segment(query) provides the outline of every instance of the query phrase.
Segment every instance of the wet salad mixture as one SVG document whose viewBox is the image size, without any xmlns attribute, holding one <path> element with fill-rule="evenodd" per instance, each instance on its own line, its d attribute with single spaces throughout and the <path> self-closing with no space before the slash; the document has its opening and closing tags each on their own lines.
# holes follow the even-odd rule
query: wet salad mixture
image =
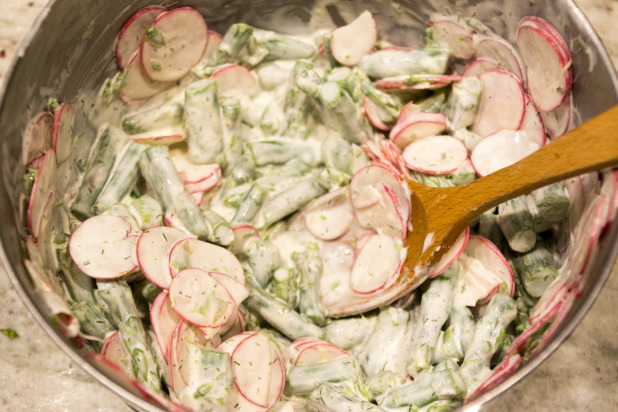
<svg viewBox="0 0 618 412">
<path fill-rule="evenodd" d="M 534 16 L 522 19 L 512 44 L 472 17 L 432 15 L 422 49 L 393 44 L 380 36 L 371 13 L 366 10 L 346 26 L 294 37 L 239 23 L 218 35 L 195 9 L 152 6 L 135 12 L 119 33 L 114 48 L 119 71 L 102 85 L 93 104 L 50 101 L 48 110 L 35 116 L 25 131 L 22 163 L 26 169 L 22 214 L 26 228 L 27 269 L 55 324 L 87 357 L 132 390 L 170 410 L 223 411 L 433 411 L 454 409 L 501 381 L 544 346 L 580 291 L 581 281 L 604 227 L 614 218 L 618 197 L 618 173 L 590 174 L 546 187 L 487 211 L 465 231 L 443 262 L 412 282 L 396 284 L 404 262 L 411 209 L 407 178 L 436 188 L 462 185 L 514 163 L 573 127 L 571 56 L 566 42 L 550 23 Z M 78 121 L 97 131 L 90 135 L 77 127 Z"/>
</svg>

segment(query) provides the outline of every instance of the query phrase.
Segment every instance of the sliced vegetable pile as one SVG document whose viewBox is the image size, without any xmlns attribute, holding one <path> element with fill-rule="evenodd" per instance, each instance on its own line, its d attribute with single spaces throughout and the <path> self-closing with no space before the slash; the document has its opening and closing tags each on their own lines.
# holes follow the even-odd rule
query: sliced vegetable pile
<svg viewBox="0 0 618 412">
<path fill-rule="evenodd" d="M 114 49 L 120 71 L 103 85 L 94 108 L 84 113 L 69 103 L 50 102 L 50 110 L 35 116 L 25 131 L 22 161 L 26 167 L 23 221 L 28 229 L 26 267 L 57 325 L 88 356 L 146 398 L 172 410 L 321 411 L 443 410 L 457 407 L 506 377 L 545 344 L 576 297 L 605 226 L 614 219 L 618 201 L 618 172 L 591 174 L 543 188 L 489 210 L 463 233 L 447 259 L 432 269 L 430 280 L 404 297 L 387 294 L 405 261 L 411 204 L 405 177 L 432 186 L 458 186 L 512 164 L 568 130 L 573 124 L 571 59 L 565 41 L 551 24 L 534 16 L 522 19 L 514 46 L 474 19 L 434 15 L 422 50 L 378 42 L 376 23 L 368 10 L 346 26 L 305 37 L 288 36 L 237 23 L 222 36 L 212 31 L 194 9 L 151 6 L 136 12 L 121 29 Z M 73 129 L 86 120 L 98 128 L 96 134 Z M 351 309 L 361 315 L 337 318 Z"/>
</svg>

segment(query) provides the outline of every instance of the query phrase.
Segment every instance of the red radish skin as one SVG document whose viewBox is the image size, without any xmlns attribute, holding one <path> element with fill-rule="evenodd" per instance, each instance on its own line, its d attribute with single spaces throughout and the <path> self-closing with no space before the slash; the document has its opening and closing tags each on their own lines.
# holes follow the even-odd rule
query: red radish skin
<svg viewBox="0 0 618 412">
<path fill-rule="evenodd" d="M 527 66 L 529 91 L 533 100 L 539 109 L 548 112 L 552 111 L 559 107 L 569 94 L 573 78 L 571 66 L 572 62 L 564 41 L 558 32 L 548 23 L 538 18 L 533 19 L 524 18 L 520 24 L 517 37 L 517 44 L 522 54 L 523 59 Z"/>
<path fill-rule="evenodd" d="M 476 59 L 469 64 L 464 71 L 462 75 L 464 77 L 471 77 L 469 76 L 477 77 L 489 71 L 494 71 L 502 69 L 500 65 L 490 60 L 484 59 Z"/>
<path fill-rule="evenodd" d="M 205 52 L 208 40 L 208 27 L 200 13 L 190 7 L 181 7 L 159 15 L 147 30 L 147 34 L 142 41 L 140 49 L 142 68 L 145 74 L 153 80 L 163 82 L 169 82 L 179 80 L 189 73 L 193 67 L 199 63 Z"/>
<path fill-rule="evenodd" d="M 345 66 L 352 66 L 358 64 L 372 49 L 377 40 L 377 31 L 376 24 L 370 12 L 366 10 L 362 13 L 354 21 L 347 25 L 336 29 L 333 33 L 331 43 L 331 51 L 334 59 Z"/>
<path fill-rule="evenodd" d="M 131 57 L 140 47 L 142 41 L 146 34 L 146 30 L 160 14 L 167 11 L 164 7 L 156 6 L 151 6 L 141 9 L 131 16 L 123 26 L 120 31 L 116 39 L 115 46 L 115 57 L 117 62 L 121 69 L 125 69 L 130 61 Z"/>
<path fill-rule="evenodd" d="M 202 61 L 206 63 L 210 58 L 214 56 L 222 40 L 222 36 L 218 33 L 208 29 L 208 40 L 206 48 Z"/>
<path fill-rule="evenodd" d="M 537 143 L 540 148 L 546 144 L 546 132 L 542 116 L 530 96 L 526 94 L 525 97 L 525 103 L 526 107 L 523 120 L 519 130 L 525 132 L 529 140 Z"/>
<path fill-rule="evenodd" d="M 201 269 L 189 268 L 176 273 L 170 285 L 169 294 L 172 307 L 181 318 L 199 327 L 209 327 L 213 328 L 221 326 L 229 320 L 235 307 L 236 303 L 227 289 L 213 278 L 209 273 Z"/>
<path fill-rule="evenodd" d="M 164 145 L 169 146 L 186 140 L 183 128 L 180 126 L 176 126 L 163 129 L 132 135 L 131 140 L 137 143 L 151 145 Z"/>
<path fill-rule="evenodd" d="M 471 163 L 477 174 L 482 177 L 501 169 L 511 165 L 527 156 L 540 148 L 539 144 L 528 137 L 525 133 L 508 130 L 501 130 L 482 139 L 474 148 L 470 156 Z"/>
<path fill-rule="evenodd" d="M 159 345 L 164 359 L 168 360 L 168 353 L 172 336 L 175 329 L 182 320 L 182 318 L 176 314 L 171 305 L 169 298 L 169 293 L 166 291 L 162 291 L 157 296 L 153 302 L 150 311 L 150 319 L 157 342 Z"/>
<path fill-rule="evenodd" d="M 522 84 L 526 84 L 526 75 L 523 62 L 517 50 L 508 42 L 501 38 L 496 36 L 497 37 L 480 37 L 476 39 L 476 45 L 477 57 L 480 59 L 484 59 L 496 62 L 501 67 L 513 74 Z"/>
<path fill-rule="evenodd" d="M 210 77 L 217 80 L 217 89 L 219 96 L 225 97 L 252 96 L 257 95 L 260 91 L 257 79 L 254 74 L 244 67 L 237 65 L 229 64 L 223 66 L 215 71 Z"/>
<path fill-rule="evenodd" d="M 401 121 L 404 118 L 409 114 L 413 112 L 421 111 L 421 108 L 412 101 L 406 103 L 401 109 L 398 116 L 397 122 Z"/>
<path fill-rule="evenodd" d="M 450 136 L 431 136 L 413 142 L 407 146 L 402 155 L 404 161 L 407 167 L 422 173 L 433 174 L 447 174 L 452 173 L 458 169 L 467 159 L 468 155 L 466 147 L 460 140 Z"/>
<path fill-rule="evenodd" d="M 293 365 L 308 365 L 326 361 L 349 355 L 349 353 L 342 349 L 336 346 L 326 342 L 320 342 L 305 347 L 300 351 Z"/>
<path fill-rule="evenodd" d="M 518 130 L 523 120 L 525 109 L 525 96 L 521 84 L 515 76 L 508 72 L 502 71 L 490 71 L 483 74 L 479 77 L 483 84 L 483 91 L 479 105 L 479 110 L 472 131 L 482 137 L 485 137 L 503 129 Z"/>
<path fill-rule="evenodd" d="M 189 235 L 182 230 L 164 226 L 160 226 L 147 229 L 140 235 L 136 245 L 137 260 L 140 268 L 147 279 L 157 286 L 163 289 L 169 289 L 172 278 L 168 265 L 170 254 L 175 244 L 182 240 L 194 237 Z"/>
<path fill-rule="evenodd" d="M 193 183 L 188 182 L 184 181 L 186 190 L 191 194 L 200 193 L 206 192 L 214 187 L 220 182 L 222 177 L 220 168 L 216 168 L 212 173 L 201 180 Z"/>
<path fill-rule="evenodd" d="M 242 249 L 245 242 L 249 239 L 253 237 L 261 238 L 258 230 L 254 226 L 247 224 L 243 224 L 233 227 L 234 239 L 232 249 L 235 254 L 242 253 Z"/>
<path fill-rule="evenodd" d="M 71 154 L 71 148 L 73 141 L 73 129 L 75 118 L 75 109 L 73 105 L 66 103 L 61 103 L 59 107 L 54 111 L 53 120 L 53 127 L 52 140 L 53 148 L 56 154 L 56 162 L 59 165 L 69 158 Z"/>
<path fill-rule="evenodd" d="M 240 262 L 231 252 L 219 246 L 195 239 L 184 239 L 175 244 L 170 254 L 170 268 L 173 278 L 181 270 L 188 268 L 196 268 L 201 269 L 207 272 L 217 272 L 224 273 L 232 277 L 244 285 L 245 281 L 244 271 Z"/>
<path fill-rule="evenodd" d="M 433 113 L 421 111 L 414 111 L 399 119 L 397 123 L 390 132 L 390 139 L 400 150 L 404 150 L 409 144 L 416 140 L 430 136 L 439 135 L 445 131 L 447 126 L 447 119 L 445 114 L 441 113 Z"/>
<path fill-rule="evenodd" d="M 120 99 L 128 105 L 130 105 L 134 102 L 140 102 L 170 87 L 171 83 L 155 81 L 150 78 L 143 72 L 142 67 L 141 56 L 139 52 L 136 52 L 129 61 L 124 71 L 125 77 L 124 84 L 119 94 Z"/>
<path fill-rule="evenodd" d="M 90 218 L 79 224 L 70 237 L 68 245 L 69 252 L 73 260 L 82 272 L 95 279 L 116 279 L 134 271 L 138 268 L 136 256 L 136 244 L 138 236 L 128 236 L 132 229 L 130 222 L 120 216 L 106 215 L 99 215 Z"/>
<path fill-rule="evenodd" d="M 33 118 L 27 126 L 23 134 L 22 149 L 22 164 L 27 165 L 33 163 L 34 159 L 45 153 L 48 149 L 52 148 L 53 142 L 53 115 L 47 112 L 42 112 L 33 117 Z"/>
<path fill-rule="evenodd" d="M 473 42 L 473 33 L 471 28 L 465 24 L 446 17 L 438 16 L 432 18 L 429 24 L 433 31 L 433 37 L 436 42 L 440 44 L 444 44 L 448 49 L 452 51 L 452 55 L 457 58 L 466 59 L 471 59 L 475 54 L 475 50 Z"/>
<path fill-rule="evenodd" d="M 432 90 L 444 87 L 456 81 L 459 81 L 464 77 L 457 75 L 450 76 L 446 75 L 414 75 L 412 78 L 408 76 L 401 78 L 391 78 L 379 80 L 374 82 L 374 86 L 381 90 L 386 91 L 424 90 Z"/>
<path fill-rule="evenodd" d="M 391 130 L 392 126 L 387 125 L 381 118 L 380 113 L 380 107 L 367 97 L 363 97 L 363 110 L 372 125 L 378 129 L 383 131 L 387 131 Z"/>
<path fill-rule="evenodd" d="M 179 175 L 185 184 L 193 184 L 202 182 L 207 179 L 211 178 L 215 173 L 221 176 L 221 166 L 218 164 L 196 164 L 190 160 L 188 154 L 184 151 L 177 151 L 173 150 L 171 157 L 175 167 Z"/>
</svg>

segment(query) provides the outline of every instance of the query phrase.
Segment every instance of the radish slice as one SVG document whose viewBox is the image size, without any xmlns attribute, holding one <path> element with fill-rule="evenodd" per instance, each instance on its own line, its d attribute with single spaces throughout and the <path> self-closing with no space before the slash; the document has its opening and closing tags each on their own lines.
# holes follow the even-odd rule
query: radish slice
<svg viewBox="0 0 618 412">
<path fill-rule="evenodd" d="M 150 228 L 143 232 L 139 237 L 136 248 L 137 260 L 140 268 L 147 279 L 157 286 L 163 289 L 169 289 L 172 277 L 169 267 L 169 260 L 171 251 L 175 244 L 184 239 L 187 239 L 192 237 L 182 230 L 170 227 L 161 226 Z"/>
<path fill-rule="evenodd" d="M 347 192 L 347 188 L 340 188 L 325 195 L 315 200 L 308 206 L 303 214 L 305 225 L 310 233 L 319 239 L 324 240 L 334 240 L 344 235 L 351 226 L 354 219 L 354 213 Z"/>
<path fill-rule="evenodd" d="M 234 241 L 232 247 L 232 251 L 236 254 L 242 253 L 244 244 L 247 240 L 253 237 L 260 237 L 259 231 L 253 226 L 248 224 L 244 224 L 233 227 Z"/>
<path fill-rule="evenodd" d="M 400 111 L 397 120 L 397 123 L 408 115 L 413 112 L 421 111 L 421 108 L 412 101 L 410 101 L 402 107 Z"/>
<path fill-rule="evenodd" d="M 360 169 L 353 177 L 349 186 L 351 202 L 358 220 L 362 226 L 395 238 L 404 240 L 407 232 L 407 225 L 410 214 L 410 199 L 407 187 L 404 186 L 398 176 L 389 169 L 377 164 L 373 164 Z M 372 202 L 369 207 L 366 194 L 368 190 L 376 191 L 379 195 L 377 204 Z"/>
<path fill-rule="evenodd" d="M 542 118 L 547 132 L 551 138 L 556 138 L 566 133 L 571 128 L 573 120 L 573 112 L 574 110 L 572 100 L 572 95 L 570 92 L 561 105 L 553 111 L 549 112 L 540 112 Z"/>
<path fill-rule="evenodd" d="M 106 359 L 114 364 L 120 366 L 123 371 L 129 376 L 131 376 L 133 372 L 131 357 L 123 343 L 120 331 L 114 331 L 105 338 L 100 354 Z"/>
<path fill-rule="evenodd" d="M 445 45 L 451 52 L 454 57 L 464 59 L 470 59 L 475 55 L 475 51 L 473 41 L 473 31 L 469 26 L 462 22 L 460 22 L 448 17 L 438 16 L 432 16 L 432 20 L 428 23 L 433 30 L 433 39 L 439 44 Z"/>
<path fill-rule="evenodd" d="M 513 74 L 521 83 L 525 83 L 526 81 L 523 62 L 516 49 L 507 41 L 499 37 L 486 37 L 476 41 L 476 50 L 478 58 L 494 61 L 501 67 Z"/>
<path fill-rule="evenodd" d="M 413 111 L 404 117 L 400 118 L 390 133 L 390 139 L 400 150 L 404 150 L 409 144 L 416 140 L 435 135 L 439 135 L 446 130 L 447 118 L 445 114 L 441 113 L 435 113 L 420 111 Z"/>
<path fill-rule="evenodd" d="M 142 41 L 146 34 L 146 30 L 154 21 L 158 16 L 166 11 L 165 7 L 155 6 L 149 6 L 138 11 L 133 15 L 128 20 L 121 29 L 117 37 L 115 47 L 115 55 L 117 63 L 122 69 L 126 68 L 132 56 L 140 47 Z"/>
<path fill-rule="evenodd" d="M 482 74 L 479 78 L 483 84 L 483 91 L 479 106 L 479 110 L 472 131 L 482 137 L 492 134 L 502 129 L 518 130 L 523 120 L 525 108 L 525 98 L 523 90 L 520 83 L 514 75 L 504 71 L 492 71 Z"/>
<path fill-rule="evenodd" d="M 211 78 L 216 79 L 217 83 L 217 91 L 219 96 L 224 97 L 253 96 L 259 93 L 260 91 L 256 77 L 246 67 L 230 64 L 229 65 L 225 65 L 212 73 Z"/>
<path fill-rule="evenodd" d="M 197 326 L 204 327 L 217 327 L 226 323 L 230 318 L 236 305 L 230 293 L 207 272 L 200 269 L 190 268 L 178 272 L 174 277 L 170 285 L 169 294 L 171 305 L 179 316 Z"/>
<path fill-rule="evenodd" d="M 170 351 L 171 351 L 170 374 L 172 377 L 175 391 L 179 392 L 184 386 L 189 385 L 194 381 L 192 374 L 201 372 L 195 369 L 202 366 L 198 359 L 201 359 L 201 349 L 205 349 L 209 347 L 208 342 L 196 327 L 185 321 L 181 321 L 174 331 L 171 342 Z"/>
<path fill-rule="evenodd" d="M 541 147 L 545 145 L 546 141 L 546 135 L 543 120 L 539 111 L 531 99 L 529 95 L 525 94 L 525 103 L 526 107 L 524 117 L 520 126 L 520 131 L 524 132 L 529 140 L 536 143 Z"/>
<path fill-rule="evenodd" d="M 222 36 L 218 33 L 208 29 L 208 40 L 206 48 L 202 61 L 208 61 L 216 52 L 222 40 Z"/>
<path fill-rule="evenodd" d="M 191 70 L 202 58 L 205 52 L 208 40 L 208 30 L 207 25 L 200 13 L 190 7 L 181 7 L 159 15 L 147 30 L 147 34 L 141 44 L 140 52 L 142 68 L 148 77 L 155 81 L 166 82 L 176 81 L 188 74 Z"/>
<path fill-rule="evenodd" d="M 537 18 L 527 17 L 522 20 L 518 29 L 517 43 L 527 67 L 529 88 L 530 93 L 533 100 L 539 109 L 549 112 L 554 110 L 561 105 L 569 93 L 573 78 L 571 64 L 571 58 L 564 40 L 554 27 L 544 20 Z"/>
<path fill-rule="evenodd" d="M 187 191 L 191 194 L 202 193 L 209 190 L 217 185 L 221 179 L 222 176 L 220 167 L 217 166 L 212 168 L 213 171 L 207 176 L 205 178 L 193 183 L 187 182 L 185 180 L 185 187 Z"/>
<path fill-rule="evenodd" d="M 484 138 L 475 146 L 470 156 L 473 167 L 478 175 L 482 177 L 513 164 L 529 155 L 541 147 L 538 143 L 530 140 L 526 134 L 521 131 L 517 132 L 510 130 L 502 130 Z"/>
<path fill-rule="evenodd" d="M 91 277 L 98 279 L 113 279 L 121 277 L 128 273 L 133 272 L 138 266 L 136 256 L 136 244 L 138 236 L 128 236 L 132 229 L 130 222 L 122 217 L 110 215 L 99 215 L 90 218 L 79 224 L 71 235 L 68 246 L 71 257 L 82 272 Z"/>
<path fill-rule="evenodd" d="M 179 125 L 164 128 L 137 134 L 131 136 L 131 140 L 136 143 L 152 145 L 167 145 L 167 146 L 184 141 L 186 138 L 183 127 Z"/>
<path fill-rule="evenodd" d="M 182 319 L 173 309 L 169 297 L 169 293 L 166 291 L 162 291 L 157 296 L 153 302 L 150 311 L 150 319 L 157 342 L 160 346 L 163 357 L 167 360 L 168 358 L 168 351 L 170 346 L 173 333 Z"/>
<path fill-rule="evenodd" d="M 202 269 L 208 272 L 217 272 L 224 273 L 231 276 L 244 285 L 245 279 L 243 268 L 237 258 L 229 251 L 219 246 L 195 239 L 185 239 L 177 243 L 173 248 L 170 254 L 170 269 L 173 277 L 180 271 L 187 268 L 197 268 Z"/>
<path fill-rule="evenodd" d="M 387 124 L 388 121 L 383 119 L 388 118 L 381 107 L 374 102 L 369 97 L 363 97 L 363 110 L 370 122 L 373 126 L 380 130 L 385 131 L 391 130 L 392 125 Z"/>
<path fill-rule="evenodd" d="M 606 220 L 607 212 L 606 206 L 609 201 L 606 195 L 599 195 L 591 202 L 586 207 L 577 225 L 573 234 L 573 247 L 569 255 L 569 267 L 575 278 L 585 272 L 593 254 L 596 250 L 599 237 Z"/>
<path fill-rule="evenodd" d="M 366 240 L 358 253 L 350 275 L 350 287 L 355 293 L 364 294 L 369 294 L 374 293 L 384 288 L 388 281 L 400 270 L 403 263 L 403 259 L 401 255 L 401 248 L 392 237 L 383 235 L 373 235 Z"/>
<path fill-rule="evenodd" d="M 444 254 L 440 260 L 437 265 L 430 269 L 430 273 L 429 278 L 433 278 L 438 276 L 451 266 L 460 256 L 463 252 L 469 240 L 470 235 L 470 231 L 469 227 L 467 227 L 460 235 L 451 248 Z M 430 240 L 428 239 L 425 240 L 426 244 L 425 247 L 430 246 L 426 243 Z"/>
<path fill-rule="evenodd" d="M 461 270 L 455 290 L 454 304 L 458 304 L 473 307 L 479 302 L 483 303 L 490 300 L 493 295 L 501 290 L 512 297 L 514 293 L 513 273 L 505 257 L 491 241 L 479 235 L 472 235 L 458 261 L 461 265 Z"/>
<path fill-rule="evenodd" d="M 56 161 L 59 166 L 62 163 L 70 157 L 71 153 L 73 138 L 73 129 L 75 118 L 75 109 L 73 105 L 67 103 L 63 103 L 54 111 L 53 120 L 53 132 L 52 137 L 53 147 L 56 154 Z"/>
<path fill-rule="evenodd" d="M 331 43 L 331 50 L 334 58 L 340 63 L 345 66 L 352 66 L 358 64 L 362 59 L 366 55 L 372 50 L 373 46 L 377 40 L 377 31 L 376 24 L 370 12 L 366 10 L 352 22 L 346 26 L 340 27 L 333 32 Z"/>
<path fill-rule="evenodd" d="M 379 89 L 385 91 L 425 90 L 432 90 L 441 88 L 447 86 L 453 82 L 462 80 L 463 76 L 453 75 L 428 75 L 418 74 L 410 76 L 387 78 L 375 81 L 374 86 Z"/>
<path fill-rule="evenodd" d="M 607 227 L 615 220 L 618 209 L 618 170 L 614 170 L 603 171 L 603 183 L 601 187 L 601 194 L 607 196 L 608 200 L 607 205 L 607 209 L 605 227 Z"/>
<path fill-rule="evenodd" d="M 41 164 L 33 185 L 29 200 L 27 214 L 27 223 L 35 239 L 39 237 L 34 234 L 35 226 L 39 226 L 43 211 L 49 199 L 49 195 L 55 181 L 57 172 L 57 166 L 55 152 L 50 148 L 41 160 Z"/>
<path fill-rule="evenodd" d="M 327 342 L 322 341 L 305 347 L 300 351 L 294 362 L 294 365 L 309 365 L 327 361 L 350 355 L 349 353 L 338 347 Z"/>
<path fill-rule="evenodd" d="M 220 284 L 225 287 L 232 297 L 237 304 L 238 305 L 248 297 L 249 293 L 245 285 L 240 282 L 227 274 L 215 272 L 209 272 L 210 275 Z"/>
<path fill-rule="evenodd" d="M 215 172 L 221 175 L 221 168 L 219 164 L 195 164 L 189 157 L 186 151 L 174 150 L 171 153 L 172 161 L 179 175 L 185 184 L 192 184 L 201 182 L 212 177 Z"/>
<path fill-rule="evenodd" d="M 124 84 L 120 92 L 119 97 L 128 104 L 132 101 L 140 100 L 148 98 L 170 87 L 169 83 L 154 81 L 145 74 L 142 69 L 141 56 L 137 51 L 130 60 L 125 69 L 124 74 L 125 75 Z"/>
<path fill-rule="evenodd" d="M 478 77 L 484 73 L 489 71 L 493 71 L 500 70 L 501 66 L 493 61 L 485 59 L 478 59 L 473 61 L 467 66 L 462 75 L 463 77 L 467 77 L 471 76 Z"/>
<path fill-rule="evenodd" d="M 40 234 L 41 228 L 46 222 L 50 218 L 52 208 L 54 204 L 55 196 L 55 192 L 50 190 L 47 198 L 43 203 L 43 199 L 40 199 L 44 206 L 41 210 L 38 218 L 33 222 L 33 226 L 31 230 L 33 237 L 38 240 Z"/>
<path fill-rule="evenodd" d="M 27 126 L 23 134 L 22 147 L 22 161 L 23 165 L 27 165 L 33 162 L 35 158 L 43 154 L 52 147 L 53 141 L 53 137 L 52 133 L 53 129 L 53 116 L 47 112 L 42 112 L 33 117 L 33 118 Z"/>
<path fill-rule="evenodd" d="M 404 161 L 408 168 L 424 173 L 431 174 L 445 174 L 452 173 L 458 169 L 467 159 L 468 155 L 466 147 L 460 140 L 450 136 L 431 136 L 413 142 L 407 146 L 402 155 Z"/>
<path fill-rule="evenodd" d="M 243 397 L 255 405 L 264 408 L 270 408 L 276 404 L 283 390 L 285 382 L 285 372 L 283 368 L 281 355 L 269 338 L 259 332 L 241 341 L 231 354 L 232 370 L 234 377 L 234 384 Z"/>
</svg>

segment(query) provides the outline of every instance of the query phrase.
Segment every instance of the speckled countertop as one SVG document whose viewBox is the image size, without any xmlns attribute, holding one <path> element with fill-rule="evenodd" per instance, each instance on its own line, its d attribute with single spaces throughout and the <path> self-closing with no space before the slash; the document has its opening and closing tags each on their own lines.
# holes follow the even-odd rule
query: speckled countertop
<svg viewBox="0 0 618 412">
<path fill-rule="evenodd" d="M 618 314 L 615 307 L 618 296 L 618 265 L 615 265 L 609 280 L 590 311 L 575 331 L 548 360 L 501 398 L 500 410 L 510 411 L 523 410 L 530 412 L 557 410 L 566 411 L 618 411 Z M 0 410 L 5 411 L 116 411 L 131 411 L 116 395 L 93 379 L 63 353 L 30 316 L 7 277 L 4 269 L 0 264 L 0 329 L 13 329 L 19 334 L 18 338 L 10 339 L 0 333 Z M 0 80 L 2 82 L 18 44 L 46 2 L 45 0 L 0 0 Z M 618 0 L 577 0 L 606 45 L 616 67 L 618 67 L 618 38 L 615 34 L 618 20 Z"/>
</svg>

